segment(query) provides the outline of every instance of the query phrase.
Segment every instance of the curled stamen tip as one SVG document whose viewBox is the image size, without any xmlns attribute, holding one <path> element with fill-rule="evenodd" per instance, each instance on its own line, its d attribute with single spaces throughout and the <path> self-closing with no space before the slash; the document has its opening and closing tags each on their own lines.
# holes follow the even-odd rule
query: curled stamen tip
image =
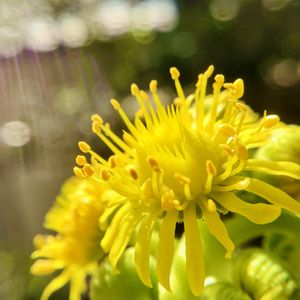
<svg viewBox="0 0 300 300">
<path fill-rule="evenodd" d="M 74 166 L 73 171 L 76 176 L 77 177 L 81 179 L 87 178 L 86 177 L 86 176 L 83 172 L 81 168 L 77 167 L 75 167 Z"/>
<path fill-rule="evenodd" d="M 206 162 L 206 166 L 207 172 L 209 175 L 215 176 L 217 172 L 216 168 L 214 164 L 211 160 L 207 160 Z"/>
<path fill-rule="evenodd" d="M 96 121 L 100 123 L 100 124 L 103 123 L 103 119 L 97 114 L 93 114 L 91 117 L 91 119 L 93 122 Z"/>
<path fill-rule="evenodd" d="M 171 67 L 170 69 L 170 73 L 173 80 L 175 80 L 179 78 L 180 77 L 180 73 L 176 67 Z"/>
<path fill-rule="evenodd" d="M 85 164 L 83 168 L 83 172 L 89 177 L 93 175 L 95 171 L 93 167 L 91 167 L 93 166 L 89 164 Z"/>
<path fill-rule="evenodd" d="M 87 153 L 89 152 L 91 148 L 86 142 L 82 141 L 81 140 L 78 144 L 79 148 L 83 153 Z"/>
<path fill-rule="evenodd" d="M 270 128 L 274 126 L 279 123 L 280 119 L 278 115 L 270 115 L 266 116 L 263 120 L 263 127 L 266 128 Z"/>
<path fill-rule="evenodd" d="M 224 80 L 225 80 L 223 75 L 221 74 L 217 74 L 214 79 L 216 80 L 214 81 L 218 84 L 216 85 L 222 86 L 224 82 Z"/>
<path fill-rule="evenodd" d="M 212 65 L 210 65 L 204 73 L 204 75 L 208 78 L 211 76 L 214 71 L 214 66 Z"/>
<path fill-rule="evenodd" d="M 119 110 L 121 106 L 120 105 L 119 101 L 118 101 L 115 99 L 111 99 L 111 103 L 114 109 L 118 110 L 118 108 Z"/>
<path fill-rule="evenodd" d="M 229 137 L 232 136 L 233 136 L 237 133 L 236 132 L 232 125 L 226 124 L 220 124 L 218 129 L 219 129 L 222 134 Z"/>
<path fill-rule="evenodd" d="M 220 144 L 219 146 L 223 149 L 228 156 L 232 156 L 233 154 L 233 150 L 229 145 L 225 144 Z"/>
<path fill-rule="evenodd" d="M 81 155 L 77 155 L 75 160 L 78 165 L 81 166 L 85 165 L 87 163 L 86 158 L 85 156 Z"/>
<path fill-rule="evenodd" d="M 216 206 L 215 202 L 211 199 L 208 199 L 207 206 L 209 212 L 216 212 L 217 209 Z"/>
<path fill-rule="evenodd" d="M 244 84 L 243 80 L 239 78 L 240 79 L 236 79 L 233 84 L 236 90 L 235 93 L 236 98 L 241 98 L 243 96 L 244 92 Z"/>
<path fill-rule="evenodd" d="M 191 182 L 190 178 L 179 173 L 175 173 L 174 176 L 174 178 L 178 180 L 181 184 L 190 184 Z"/>
<path fill-rule="evenodd" d="M 131 93 L 133 96 L 137 96 L 138 95 L 140 91 L 138 87 L 134 82 L 132 85 L 131 83 Z"/>
<path fill-rule="evenodd" d="M 157 81 L 155 80 L 151 80 L 150 84 L 149 85 L 150 92 L 155 93 L 157 90 Z"/>
</svg>

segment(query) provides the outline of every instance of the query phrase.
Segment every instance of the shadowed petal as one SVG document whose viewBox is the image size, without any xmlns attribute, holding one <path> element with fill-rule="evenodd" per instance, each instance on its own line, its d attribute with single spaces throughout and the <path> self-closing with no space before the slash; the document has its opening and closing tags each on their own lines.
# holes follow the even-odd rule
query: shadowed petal
<svg viewBox="0 0 300 300">
<path fill-rule="evenodd" d="M 140 278 L 145 285 L 152 288 L 151 278 L 150 277 L 149 260 L 151 247 L 151 238 L 153 227 L 154 221 L 156 220 L 158 212 L 154 212 L 149 214 L 140 226 L 137 235 L 135 247 L 135 258 L 136 270 Z"/>
<path fill-rule="evenodd" d="M 220 218 L 219 213 L 217 212 L 211 212 L 202 204 L 201 206 L 204 219 L 207 226 L 212 235 L 214 235 L 217 240 L 225 247 L 227 251 L 226 258 L 230 258 L 232 253 L 233 252 L 235 247 L 233 243 L 228 234 L 228 232 L 224 224 Z"/>
<path fill-rule="evenodd" d="M 257 195 L 265 199 L 271 203 L 272 203 L 288 210 L 292 212 L 300 215 L 300 203 L 281 190 L 265 182 L 261 181 L 257 179 L 252 178 L 251 177 L 249 186 L 245 189 L 247 191 Z"/>
<path fill-rule="evenodd" d="M 71 271 L 70 269 L 66 269 L 66 270 L 52 280 L 47 286 L 44 290 L 42 296 L 41 295 L 41 300 L 48 300 L 48 299 L 53 293 L 67 284 L 71 277 Z"/>
<path fill-rule="evenodd" d="M 188 279 L 191 289 L 194 295 L 199 296 L 203 292 L 205 272 L 202 248 L 199 229 L 196 215 L 195 204 L 191 203 L 184 211 L 184 224 L 185 232 L 186 254 L 186 264 Z"/>
<path fill-rule="evenodd" d="M 175 229 L 177 218 L 178 211 L 174 210 L 170 210 L 172 211 L 168 211 L 161 225 L 159 235 L 159 240 L 157 254 L 157 274 L 158 280 L 166 290 L 170 291 L 170 285 L 169 278 L 171 266 L 173 258 L 174 248 L 174 241 Z"/>
<path fill-rule="evenodd" d="M 291 177 L 299 180 L 300 178 L 300 165 L 292 162 L 286 161 L 264 161 L 257 159 L 249 159 L 247 163 L 246 169 L 251 170 L 258 171 L 273 175 L 282 175 Z"/>
<path fill-rule="evenodd" d="M 224 207 L 230 211 L 237 213 L 245 217 L 251 221 L 257 224 L 264 224 L 272 222 L 280 216 L 281 212 L 281 208 L 276 205 L 260 203 L 255 204 L 251 204 L 244 201 L 232 193 L 229 192 L 225 193 L 218 192 L 214 192 L 209 195 Z"/>
</svg>

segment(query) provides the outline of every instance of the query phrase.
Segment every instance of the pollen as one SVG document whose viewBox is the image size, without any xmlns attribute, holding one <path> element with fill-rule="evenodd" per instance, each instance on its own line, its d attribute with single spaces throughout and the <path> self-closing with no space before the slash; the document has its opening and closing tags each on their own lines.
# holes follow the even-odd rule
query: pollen
<svg viewBox="0 0 300 300">
<path fill-rule="evenodd" d="M 83 166 L 83 165 L 87 164 L 87 161 L 85 156 L 81 155 L 77 155 L 76 158 L 76 162 L 79 166 Z"/>
</svg>

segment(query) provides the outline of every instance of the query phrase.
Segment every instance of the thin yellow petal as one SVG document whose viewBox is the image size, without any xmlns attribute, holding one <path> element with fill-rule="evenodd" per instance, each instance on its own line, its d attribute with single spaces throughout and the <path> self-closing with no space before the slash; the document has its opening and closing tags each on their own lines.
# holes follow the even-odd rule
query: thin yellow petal
<svg viewBox="0 0 300 300">
<path fill-rule="evenodd" d="M 70 290 L 70 294 L 69 299 L 72 300 L 81 300 L 81 295 L 85 292 L 87 288 L 85 280 L 86 276 L 86 272 L 82 270 L 76 270 L 76 274 L 74 274 L 71 281 Z"/>
<path fill-rule="evenodd" d="M 260 203 L 254 204 L 248 203 L 244 201 L 232 193 L 229 192 L 225 193 L 218 192 L 210 193 L 210 196 L 224 207 L 230 211 L 237 213 L 245 217 L 254 223 L 259 224 L 264 224 L 272 222 L 280 216 L 281 212 L 281 208 L 276 205 Z"/>
<path fill-rule="evenodd" d="M 287 161 L 265 161 L 257 159 L 249 159 L 247 163 L 246 169 L 249 170 L 258 171 L 269 174 L 274 175 L 279 175 L 288 176 L 299 180 L 300 178 L 300 166 L 299 164 Z"/>
<path fill-rule="evenodd" d="M 48 300 L 51 295 L 56 291 L 61 288 L 69 282 L 71 277 L 71 271 L 70 269 L 66 269 L 66 270 L 52 280 L 46 287 L 43 292 L 40 300 Z"/>
<path fill-rule="evenodd" d="M 228 232 L 224 224 L 221 220 L 218 212 L 212 212 L 207 209 L 202 203 L 201 207 L 204 219 L 207 226 L 212 235 L 214 235 L 217 240 L 225 247 L 227 251 L 226 258 L 230 258 L 232 253 L 233 252 L 235 247 L 233 243 L 228 234 Z"/>
<path fill-rule="evenodd" d="M 159 234 L 159 240 L 157 254 L 157 274 L 158 280 L 166 290 L 170 291 L 170 285 L 169 278 L 171 266 L 173 258 L 174 248 L 174 241 L 175 229 L 177 218 L 178 211 L 174 210 L 170 210 L 172 211 L 168 211 L 165 217 L 162 222 Z"/>
<path fill-rule="evenodd" d="M 118 261 L 125 249 L 137 224 L 140 220 L 142 217 L 143 212 L 142 209 L 141 209 L 128 213 L 130 214 L 124 216 L 122 220 L 118 229 L 118 232 L 116 236 L 110 251 L 109 255 L 109 259 L 113 267 L 114 268 L 115 268 Z"/>
<path fill-rule="evenodd" d="M 123 207 L 119 209 L 115 216 L 113 218 L 112 222 L 106 231 L 106 232 L 102 240 L 101 241 L 101 246 L 105 252 L 109 252 L 118 233 L 119 227 L 119 225 L 123 217 L 129 212 L 131 208 L 130 205 L 124 205 Z"/>
<path fill-rule="evenodd" d="M 247 191 L 257 195 L 276 205 L 277 205 L 299 215 L 300 215 L 300 203 L 298 202 L 280 189 L 277 188 L 265 182 L 261 181 L 257 179 L 251 178 L 249 186 L 245 189 Z"/>
<path fill-rule="evenodd" d="M 148 216 L 140 226 L 137 235 L 135 246 L 135 258 L 136 270 L 138 275 L 143 283 L 147 286 L 152 288 L 149 265 L 149 260 L 151 248 L 151 238 L 153 226 L 154 222 L 157 217 L 157 212 L 151 212 Z"/>
<path fill-rule="evenodd" d="M 192 291 L 194 295 L 199 296 L 203 292 L 205 272 L 202 248 L 199 229 L 196 215 L 195 204 L 191 203 L 184 211 L 184 224 L 185 232 L 186 254 L 186 265 L 189 284 Z"/>
</svg>

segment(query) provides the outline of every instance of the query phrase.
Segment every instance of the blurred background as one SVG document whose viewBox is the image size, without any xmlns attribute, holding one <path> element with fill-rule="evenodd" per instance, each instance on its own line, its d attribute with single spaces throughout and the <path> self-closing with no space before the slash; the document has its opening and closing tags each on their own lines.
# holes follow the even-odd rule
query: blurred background
<svg viewBox="0 0 300 300">
<path fill-rule="evenodd" d="M 145 89 L 151 79 L 157 79 L 161 88 L 160 93 L 166 101 L 171 101 L 174 95 L 173 83 L 169 75 L 169 67 L 176 66 L 181 71 L 183 84 L 189 89 L 193 89 L 198 73 L 206 69 L 209 64 L 214 64 L 218 73 L 223 73 L 228 82 L 240 77 L 245 80 L 245 100 L 260 114 L 266 107 L 269 113 L 280 114 L 282 120 L 289 123 L 300 123 L 300 0 L 187 0 L 183 1 L 161 0 L 0 0 L 0 197 L 0 300 L 36 299 L 48 279 L 32 279 L 28 273 L 33 236 L 42 231 L 43 217 L 59 192 L 62 182 L 71 175 L 75 157 L 78 152 L 77 141 L 83 139 L 94 145 L 103 154 L 106 150 L 90 131 L 90 115 L 97 112 L 117 130 L 122 127 L 110 105 L 110 97 L 119 98 L 127 111 L 134 113 L 135 108 L 130 95 L 130 83 L 135 82 Z M 55 299 L 64 299 L 63 292 Z"/>
</svg>

